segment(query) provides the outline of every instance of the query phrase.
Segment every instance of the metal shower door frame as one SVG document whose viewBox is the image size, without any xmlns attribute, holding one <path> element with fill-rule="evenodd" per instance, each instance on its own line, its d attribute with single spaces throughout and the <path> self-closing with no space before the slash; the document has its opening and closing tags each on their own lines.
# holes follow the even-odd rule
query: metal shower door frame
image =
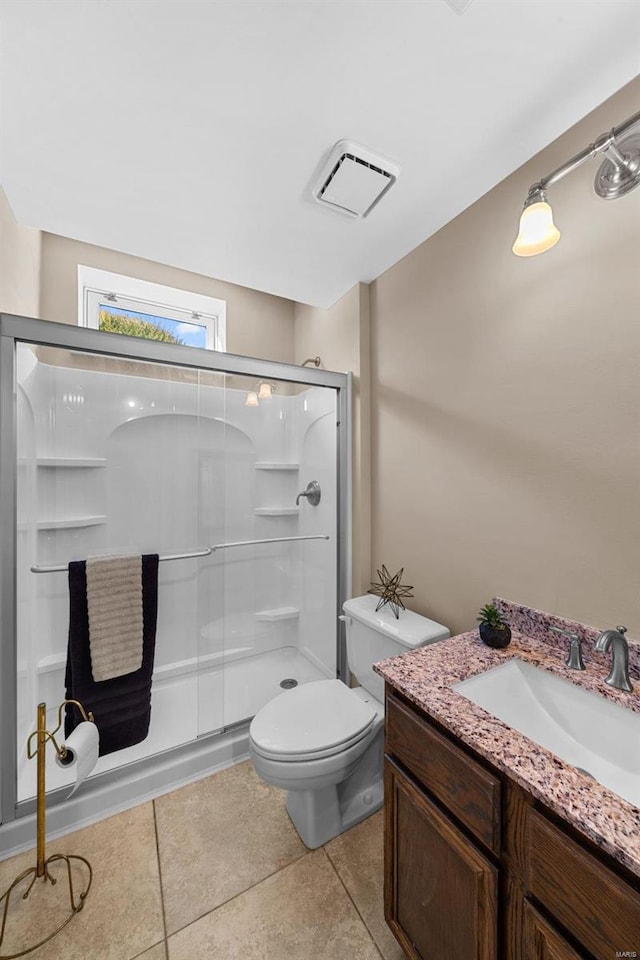
<svg viewBox="0 0 640 960">
<path fill-rule="evenodd" d="M 17 802 L 17 613 L 17 398 L 16 345 L 21 342 L 36 346 L 49 347 L 225 374 L 329 388 L 336 390 L 337 518 L 336 543 L 336 652 L 337 676 L 348 683 L 346 652 L 338 619 L 344 600 L 350 596 L 351 578 L 351 415 L 352 375 L 232 354 L 117 335 L 80 327 L 8 314 L 0 314 L 0 750 L 0 827 L 31 811 L 32 801 Z M 100 775 L 103 782 L 117 778 L 118 768 Z M 147 767 L 154 762 L 152 757 L 136 762 Z"/>
</svg>

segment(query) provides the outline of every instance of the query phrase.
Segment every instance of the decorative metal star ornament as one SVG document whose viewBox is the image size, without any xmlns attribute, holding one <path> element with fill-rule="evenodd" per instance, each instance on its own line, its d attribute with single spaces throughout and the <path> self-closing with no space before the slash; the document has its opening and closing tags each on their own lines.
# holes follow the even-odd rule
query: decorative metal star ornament
<svg viewBox="0 0 640 960">
<path fill-rule="evenodd" d="M 386 567 L 382 565 L 377 571 L 379 582 L 371 582 L 371 586 L 368 592 L 380 598 L 376 608 L 376 612 L 388 603 L 395 615 L 398 620 L 400 608 L 406 609 L 402 598 L 411 597 L 413 586 L 400 584 L 404 569 L 403 567 L 392 577 Z"/>
</svg>

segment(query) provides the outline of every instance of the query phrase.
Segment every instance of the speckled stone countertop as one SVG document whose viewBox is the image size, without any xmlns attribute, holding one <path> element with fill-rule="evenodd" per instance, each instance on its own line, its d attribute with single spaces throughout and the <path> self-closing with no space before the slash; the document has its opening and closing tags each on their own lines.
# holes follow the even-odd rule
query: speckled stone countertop
<svg viewBox="0 0 640 960">
<path fill-rule="evenodd" d="M 569 642 L 548 630 L 551 624 L 579 633 L 591 642 L 599 633 L 595 628 L 496 599 L 512 630 L 512 643 L 504 650 L 492 649 L 481 643 L 477 630 L 379 662 L 373 667 L 390 685 L 565 820 L 640 877 L 640 810 L 452 689 L 456 683 L 518 657 L 640 713 L 640 644 L 630 640 L 630 673 L 635 687 L 632 693 L 619 692 L 603 684 L 609 668 L 610 657 L 595 653 L 592 642 L 584 644 L 585 672 L 571 670 L 564 666 Z M 640 746 L 629 743 L 629 750 L 640 750 Z"/>
</svg>

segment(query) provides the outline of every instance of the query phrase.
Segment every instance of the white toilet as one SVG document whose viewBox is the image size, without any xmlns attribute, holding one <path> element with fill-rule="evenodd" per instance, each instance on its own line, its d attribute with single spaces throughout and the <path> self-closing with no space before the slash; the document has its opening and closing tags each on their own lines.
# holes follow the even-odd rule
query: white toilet
<svg viewBox="0 0 640 960">
<path fill-rule="evenodd" d="M 277 696 L 256 714 L 250 726 L 250 752 L 257 773 L 266 782 L 287 790 L 286 808 L 305 845 L 313 850 L 378 810 L 383 801 L 384 680 L 372 671 L 372 663 L 451 636 L 446 627 L 409 611 L 402 611 L 398 621 L 388 606 L 375 613 L 378 597 L 367 595 L 346 601 L 343 607 L 347 641 L 347 657 L 350 669 L 361 686 L 350 690 L 341 680 L 329 679 L 308 683 Z"/>
</svg>

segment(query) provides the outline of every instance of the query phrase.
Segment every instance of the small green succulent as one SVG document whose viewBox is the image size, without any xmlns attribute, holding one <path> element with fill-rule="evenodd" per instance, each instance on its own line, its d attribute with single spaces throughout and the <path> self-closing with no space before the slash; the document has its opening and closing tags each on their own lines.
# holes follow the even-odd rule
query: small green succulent
<svg viewBox="0 0 640 960">
<path fill-rule="evenodd" d="M 481 624 L 483 624 L 493 629 L 500 630 L 505 629 L 507 625 L 495 604 L 489 603 L 482 607 L 476 619 Z"/>
</svg>

